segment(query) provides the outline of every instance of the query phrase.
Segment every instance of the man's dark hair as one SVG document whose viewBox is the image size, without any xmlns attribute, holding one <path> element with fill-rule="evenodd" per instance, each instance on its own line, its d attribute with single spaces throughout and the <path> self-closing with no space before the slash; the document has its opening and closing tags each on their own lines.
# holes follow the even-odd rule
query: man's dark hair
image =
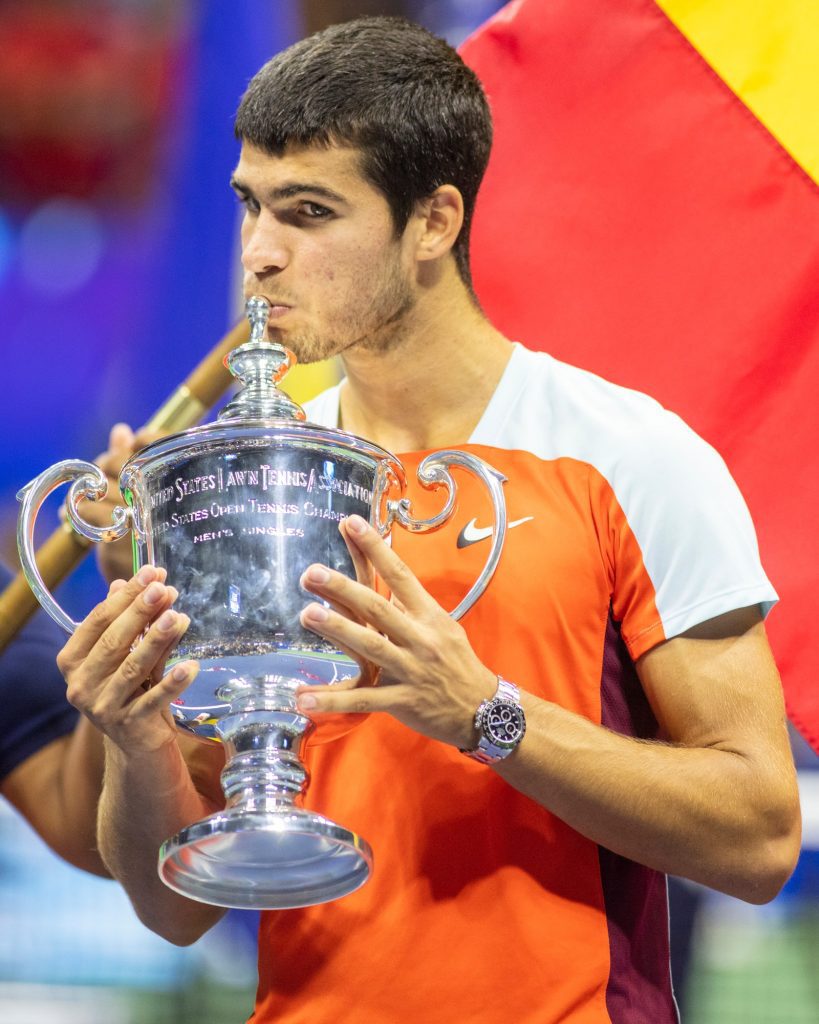
<svg viewBox="0 0 819 1024">
<path fill-rule="evenodd" d="M 369 17 L 338 24 L 306 38 L 274 57 L 253 77 L 240 103 L 235 122 L 236 137 L 272 155 L 281 156 L 288 145 L 349 145 L 362 151 L 362 173 L 387 199 L 398 236 L 404 231 L 416 203 L 444 184 L 454 185 L 462 193 L 465 209 L 464 224 L 453 251 L 461 278 L 471 290 L 469 259 L 469 234 L 476 197 L 490 155 L 492 128 L 488 104 L 476 75 L 449 45 L 420 26 L 400 18 Z"/>
</svg>

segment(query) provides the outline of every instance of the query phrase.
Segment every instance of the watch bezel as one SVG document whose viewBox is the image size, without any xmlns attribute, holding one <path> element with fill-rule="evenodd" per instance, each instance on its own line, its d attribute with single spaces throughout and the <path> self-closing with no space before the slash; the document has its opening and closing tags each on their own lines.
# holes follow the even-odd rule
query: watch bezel
<svg viewBox="0 0 819 1024">
<path fill-rule="evenodd" d="M 517 747 L 525 735 L 526 727 L 525 713 L 519 702 L 502 695 L 497 695 L 481 703 L 476 714 L 475 727 L 484 740 L 503 750 L 511 750 Z M 490 720 L 491 711 L 500 708 L 509 708 L 517 721 L 517 734 L 512 738 L 498 736 L 492 727 Z"/>
<path fill-rule="evenodd" d="M 520 700 L 520 692 L 517 686 L 498 675 L 498 684 L 495 694 L 480 703 L 475 713 L 474 727 L 479 736 L 477 745 L 471 749 L 461 749 L 461 753 L 485 765 L 494 765 L 511 755 L 518 747 L 526 732 L 526 715 Z M 518 724 L 518 734 L 513 737 L 498 737 L 488 728 L 491 712 L 499 707 L 511 709 Z"/>
</svg>

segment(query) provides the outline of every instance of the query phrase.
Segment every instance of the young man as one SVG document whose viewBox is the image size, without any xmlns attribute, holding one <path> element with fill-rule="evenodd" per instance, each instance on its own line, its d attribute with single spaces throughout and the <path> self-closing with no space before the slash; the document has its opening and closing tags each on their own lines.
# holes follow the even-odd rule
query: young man
<svg viewBox="0 0 819 1024">
<path fill-rule="evenodd" d="M 366 19 L 333 27 L 290 48 L 259 71 L 241 102 L 235 127 L 243 146 L 232 184 L 245 209 L 242 236 L 246 294 L 263 294 L 272 305 L 270 335 L 307 361 L 340 354 L 346 379 L 308 407 L 309 419 L 349 430 L 400 454 L 410 472 L 427 450 L 455 446 L 471 449 L 503 472 L 510 524 L 503 558 L 488 590 L 460 626 L 447 616 L 485 558 L 486 508 L 467 484 L 457 521 L 421 540 L 395 533 L 392 549 L 355 516 L 342 525 L 349 545 L 384 579 L 392 601 L 319 565 L 307 570 L 301 584 L 332 607 L 307 603 L 302 622 L 357 654 L 366 685 L 300 694 L 308 712 L 374 712 L 344 738 L 314 750 L 309 803 L 369 839 L 378 857 L 373 878 L 355 894 L 324 906 L 262 914 L 257 1021 L 406 1021 L 619 1022 L 661 1024 L 677 1019 L 669 981 L 665 872 L 681 875 L 756 903 L 772 899 L 793 868 L 799 849 L 799 811 L 780 688 L 761 619 L 776 597 L 760 566 L 748 513 L 718 455 L 652 400 L 513 344 L 486 322 L 471 290 L 468 257 L 469 221 L 490 145 L 489 111 L 476 79 L 447 45 L 405 21 Z M 100 840 L 106 861 L 148 925 L 175 942 L 192 942 L 222 913 L 169 892 L 156 877 L 156 854 L 162 840 L 220 805 L 220 751 L 202 745 L 195 764 L 182 758 L 167 706 L 188 684 L 196 667 L 180 666 L 147 692 L 140 686 L 186 623 L 172 609 L 156 615 L 169 591 L 148 567 L 95 610 L 65 647 L 60 659 L 72 701 L 108 735 Z M 477 708 L 497 694 L 517 742 L 504 751 Z M 529 197 L 521 197 L 521 220 L 497 230 L 525 231 Z"/>
<path fill-rule="evenodd" d="M 65 683 L 54 662 L 63 636 L 43 613 L 36 616 L 0 655 L 0 698 L 4 712 L 4 726 L 0 741 L 0 793 L 17 809 L 48 844 L 68 862 L 97 874 L 108 874 L 97 851 L 96 834 L 97 803 L 102 784 L 103 754 L 101 737 L 86 719 L 80 718 L 66 700 Z M 0 565 L 0 587 L 6 586 L 12 575 Z"/>
</svg>

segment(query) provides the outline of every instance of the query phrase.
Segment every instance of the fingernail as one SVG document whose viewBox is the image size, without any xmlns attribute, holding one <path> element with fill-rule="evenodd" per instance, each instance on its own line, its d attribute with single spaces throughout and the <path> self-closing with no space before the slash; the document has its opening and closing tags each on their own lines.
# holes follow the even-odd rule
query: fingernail
<svg viewBox="0 0 819 1024">
<path fill-rule="evenodd" d="M 136 576 L 137 581 L 143 586 L 147 586 L 155 577 L 156 571 L 154 567 L 150 565 L 146 565 L 140 569 Z"/>
<path fill-rule="evenodd" d="M 323 622 L 327 620 L 329 614 L 327 610 L 324 606 L 317 604 L 311 604 L 306 607 L 305 612 L 306 618 L 314 622 Z"/>
<path fill-rule="evenodd" d="M 297 696 L 297 705 L 300 710 L 313 710 L 318 706 L 318 702 L 315 696 L 311 694 L 305 694 Z"/>
<path fill-rule="evenodd" d="M 178 665 L 172 671 L 172 678 L 176 681 L 183 681 L 187 677 L 189 670 L 189 666 L 183 665 Z"/>
<path fill-rule="evenodd" d="M 152 584 L 145 592 L 144 596 L 145 604 L 152 605 L 159 603 L 163 596 L 165 591 L 165 588 L 157 582 Z"/>
<path fill-rule="evenodd" d="M 186 631 L 189 626 L 191 621 L 189 616 L 185 614 L 177 614 L 180 621 L 180 627 L 179 629 L 180 635 Z"/>
<path fill-rule="evenodd" d="M 330 578 L 330 573 L 324 566 L 316 565 L 308 568 L 305 574 L 305 578 L 310 582 L 320 584 L 328 582 Z"/>
<path fill-rule="evenodd" d="M 120 579 L 116 579 L 111 582 L 108 593 L 112 595 L 120 591 L 123 587 L 127 585 L 125 580 Z"/>
<path fill-rule="evenodd" d="M 358 534 L 363 534 L 367 529 L 367 524 L 363 518 L 357 515 L 350 515 L 345 520 L 351 532 Z"/>
<path fill-rule="evenodd" d="M 170 596 L 171 604 L 180 596 L 178 591 L 175 587 L 171 586 L 166 588 Z"/>
<path fill-rule="evenodd" d="M 158 628 L 163 631 L 170 631 L 176 623 L 178 617 L 176 612 L 169 609 L 168 608 L 160 617 L 157 621 Z"/>
</svg>

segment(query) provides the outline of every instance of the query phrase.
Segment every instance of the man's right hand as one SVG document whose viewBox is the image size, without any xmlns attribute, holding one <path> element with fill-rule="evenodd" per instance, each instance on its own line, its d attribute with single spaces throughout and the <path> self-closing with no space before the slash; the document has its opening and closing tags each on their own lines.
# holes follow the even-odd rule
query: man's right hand
<svg viewBox="0 0 819 1024">
<path fill-rule="evenodd" d="M 178 595 L 175 589 L 165 584 L 165 571 L 147 564 L 130 581 L 114 580 L 107 596 L 83 621 L 58 655 L 58 665 L 66 680 L 68 700 L 115 744 L 127 753 L 150 753 L 176 738 L 177 730 L 168 706 L 191 682 L 197 671 L 196 662 L 182 662 L 163 675 L 164 663 L 187 629 L 190 620 L 170 607 Z"/>
</svg>

